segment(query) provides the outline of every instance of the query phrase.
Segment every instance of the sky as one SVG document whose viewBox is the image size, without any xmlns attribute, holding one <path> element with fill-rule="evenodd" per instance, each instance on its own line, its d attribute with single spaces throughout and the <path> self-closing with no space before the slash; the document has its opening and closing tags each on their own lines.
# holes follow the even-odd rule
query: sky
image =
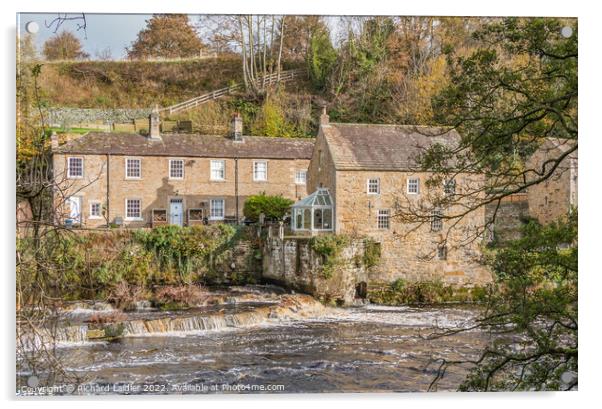
<svg viewBox="0 0 602 409">
<path fill-rule="evenodd" d="M 81 41 L 84 51 L 88 53 L 92 59 L 105 50 L 109 49 L 113 59 L 124 59 L 126 55 L 125 49 L 136 39 L 138 32 L 146 26 L 146 20 L 151 18 L 152 14 L 102 14 L 86 13 L 86 31 L 77 29 L 82 20 L 65 21 L 58 30 L 58 32 L 65 30 L 73 32 Z M 25 29 L 26 24 L 33 21 L 38 24 L 39 30 L 35 35 L 36 48 L 41 52 L 44 42 L 55 34 L 57 24 L 52 24 L 53 20 L 57 18 L 58 13 L 18 13 L 17 18 L 17 25 L 20 36 L 27 33 Z M 198 20 L 198 15 L 189 15 L 189 20 L 195 24 Z M 334 24 L 327 19 L 328 23 L 331 27 L 331 33 L 334 37 Z M 67 14 L 68 17 L 78 17 L 82 14 Z"/>
<path fill-rule="evenodd" d="M 77 25 L 81 21 L 65 21 L 58 31 L 67 30 L 73 32 L 81 41 L 84 49 L 93 59 L 97 53 L 109 48 L 114 59 L 121 59 L 125 57 L 125 49 L 135 40 L 138 32 L 146 26 L 145 22 L 152 15 L 144 14 L 96 14 L 86 13 L 87 26 L 85 32 L 81 30 L 77 31 Z M 51 13 L 40 14 L 28 13 L 19 13 L 16 18 L 20 36 L 26 34 L 25 25 L 32 20 L 39 24 L 39 31 L 35 35 L 35 40 L 38 50 L 41 50 L 44 42 L 55 34 L 56 25 L 48 26 L 58 15 Z M 72 18 L 78 14 L 69 14 Z"/>
</svg>

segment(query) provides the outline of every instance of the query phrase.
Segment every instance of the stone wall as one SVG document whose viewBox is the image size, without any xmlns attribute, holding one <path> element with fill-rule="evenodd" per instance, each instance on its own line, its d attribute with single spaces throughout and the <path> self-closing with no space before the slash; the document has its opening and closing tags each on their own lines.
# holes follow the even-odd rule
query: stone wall
<svg viewBox="0 0 602 409">
<path fill-rule="evenodd" d="M 179 198 L 183 200 L 184 216 L 188 208 L 203 208 L 208 216 L 210 199 L 225 199 L 225 216 L 236 218 L 236 202 L 235 169 L 238 165 L 238 212 L 242 219 L 245 198 L 263 192 L 270 195 L 282 195 L 293 200 L 297 200 L 306 195 L 306 186 L 295 184 L 295 174 L 297 170 L 307 170 L 308 160 L 290 160 L 268 159 L 268 182 L 253 181 L 253 159 L 239 159 L 237 164 L 234 159 L 215 158 L 225 161 L 225 181 L 210 181 L 210 158 L 187 157 L 183 158 L 155 157 L 147 156 L 135 158 L 141 159 L 141 179 L 125 179 L 125 156 L 111 155 L 74 155 L 54 154 L 54 167 L 56 178 L 62 186 L 57 195 L 57 206 L 65 212 L 58 219 L 64 218 L 67 210 L 59 204 L 70 196 L 80 196 L 82 200 L 82 224 L 88 227 L 99 227 L 107 224 L 106 218 L 90 218 L 90 202 L 98 201 L 108 208 L 108 221 L 113 222 L 116 217 L 123 217 L 126 226 L 135 227 L 144 227 L 150 225 L 152 209 L 169 209 L 169 201 L 173 198 Z M 68 156 L 84 157 L 84 177 L 80 179 L 66 179 L 66 165 Z M 143 221 L 125 220 L 125 199 L 141 199 Z M 169 179 L 169 159 L 184 159 L 184 179 Z"/>
<path fill-rule="evenodd" d="M 68 107 L 56 107 L 54 108 L 47 108 L 45 113 L 48 121 L 52 126 L 63 127 L 72 127 L 77 125 L 98 123 L 108 125 L 121 122 L 129 122 L 138 118 L 148 118 L 152 108 L 142 109 L 116 109 L 112 108 L 100 109 L 66 108 Z"/>
<path fill-rule="evenodd" d="M 342 252 L 340 258 L 342 262 L 337 267 L 331 277 L 325 278 L 322 272 L 323 258 L 312 250 L 309 238 L 286 237 L 282 239 L 275 237 L 268 237 L 265 241 L 263 252 L 263 278 L 278 284 L 312 295 L 325 302 L 330 302 L 340 304 L 351 304 L 362 295 L 355 292 L 359 283 L 367 283 L 369 278 L 367 270 L 359 260 L 363 258 L 364 252 L 364 240 L 354 240 Z"/>
<path fill-rule="evenodd" d="M 428 202 L 431 192 L 427 192 L 426 182 L 430 175 L 426 173 L 417 173 L 393 171 L 338 171 L 336 175 L 335 226 L 336 232 L 356 236 L 367 236 L 382 244 L 382 263 L 370 273 L 371 279 L 390 282 L 400 279 L 411 281 L 442 281 L 446 284 L 472 286 L 490 282 L 492 278 L 489 269 L 482 264 L 480 247 L 484 244 L 482 232 L 485 220 L 484 208 L 478 208 L 459 221 L 450 229 L 452 221 L 443 221 L 443 228 L 439 231 L 431 231 L 431 225 L 428 221 L 420 225 L 416 223 L 406 223 L 395 216 L 397 210 L 402 204 L 411 202 L 418 206 L 421 202 Z M 459 194 L 463 189 L 472 190 L 475 184 L 482 183 L 480 177 L 473 175 L 458 175 L 456 179 L 456 189 Z M 379 229 L 377 222 L 378 210 L 389 210 L 391 215 L 390 225 L 389 229 Z M 418 178 L 420 182 L 420 193 L 413 195 L 407 193 L 407 182 L 408 178 Z M 378 178 L 380 182 L 380 194 L 367 194 L 367 179 Z M 450 214 L 460 214 L 463 208 L 452 208 L 444 211 Z M 438 250 L 443 244 L 446 255 L 441 256 Z"/>
<path fill-rule="evenodd" d="M 531 186 L 527 189 L 530 215 L 545 224 L 566 216 L 572 207 L 576 207 L 578 202 L 577 192 L 578 180 L 578 166 L 577 153 L 575 152 L 566 157 L 553 172 L 552 176 L 541 183 Z M 568 142 L 560 143 L 551 138 L 544 142 L 540 148 L 531 156 L 527 163 L 528 169 L 535 169 L 541 172 L 552 166 L 552 162 L 546 162 L 559 158 L 568 147 Z M 536 178 L 535 174 L 531 178 Z"/>
<path fill-rule="evenodd" d="M 489 228 L 490 238 L 499 244 L 511 240 L 515 240 L 521 238 L 521 229 L 526 219 L 529 215 L 529 205 L 526 194 L 520 194 L 507 197 L 498 204 L 497 202 L 491 203 L 485 206 L 486 221 L 493 221 L 493 223 Z"/>
</svg>

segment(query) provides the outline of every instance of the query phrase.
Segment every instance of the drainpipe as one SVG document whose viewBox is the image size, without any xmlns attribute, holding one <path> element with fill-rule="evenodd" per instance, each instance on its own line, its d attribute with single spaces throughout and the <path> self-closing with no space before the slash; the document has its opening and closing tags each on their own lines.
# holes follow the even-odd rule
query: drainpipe
<svg viewBox="0 0 602 409">
<path fill-rule="evenodd" d="M 239 185 L 238 164 L 238 158 L 235 158 L 235 193 L 236 213 L 236 222 L 238 225 L 240 221 L 239 218 L 239 190 L 238 183 Z"/>
</svg>

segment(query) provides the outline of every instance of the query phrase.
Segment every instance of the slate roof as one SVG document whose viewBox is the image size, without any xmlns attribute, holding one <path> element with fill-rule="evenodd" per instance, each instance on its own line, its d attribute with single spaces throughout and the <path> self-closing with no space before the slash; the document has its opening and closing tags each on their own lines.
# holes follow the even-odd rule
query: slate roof
<svg viewBox="0 0 602 409">
<path fill-rule="evenodd" d="M 244 136 L 242 142 L 236 142 L 229 138 L 220 136 L 192 134 L 161 134 L 162 141 L 154 141 L 142 135 L 129 133 L 115 133 L 91 132 L 77 139 L 69 141 L 55 149 L 54 153 L 83 154 L 104 154 L 142 156 L 199 157 L 226 158 L 293 159 L 311 159 L 314 139 L 287 138 Z"/>
<path fill-rule="evenodd" d="M 447 147 L 454 147 L 459 143 L 460 137 L 456 131 L 444 128 L 407 125 L 346 124 L 340 123 L 331 123 L 321 127 L 337 170 L 409 170 L 417 167 L 416 158 L 430 146 L 437 143 Z"/>
</svg>

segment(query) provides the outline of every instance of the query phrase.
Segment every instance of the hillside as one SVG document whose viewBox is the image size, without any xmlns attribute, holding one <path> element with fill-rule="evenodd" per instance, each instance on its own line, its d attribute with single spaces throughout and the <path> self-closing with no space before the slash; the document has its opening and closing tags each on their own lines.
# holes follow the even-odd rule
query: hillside
<svg viewBox="0 0 602 409">
<path fill-rule="evenodd" d="M 166 106 L 191 98 L 208 91 L 227 86 L 232 82 L 242 80 L 240 58 L 227 56 L 217 58 L 162 61 L 95 61 L 44 63 L 39 81 L 45 104 L 54 107 L 99 108 L 147 108 L 155 105 Z"/>
</svg>

